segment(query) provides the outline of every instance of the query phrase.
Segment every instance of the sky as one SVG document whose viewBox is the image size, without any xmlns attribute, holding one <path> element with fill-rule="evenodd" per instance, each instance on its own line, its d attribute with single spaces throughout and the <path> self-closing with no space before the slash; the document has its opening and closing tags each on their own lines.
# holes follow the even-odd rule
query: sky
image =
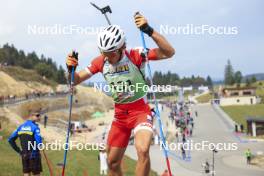
<svg viewBox="0 0 264 176">
<path fill-rule="evenodd" d="M 245 75 L 247 74 L 264 72 L 264 26 L 263 19 L 264 13 L 263 9 L 264 5 L 264 0 L 181 0 L 132 0 L 123 1 L 119 0 L 96 0 L 96 4 L 101 7 L 110 5 L 113 13 L 108 15 L 111 23 L 120 25 L 124 30 L 126 35 L 128 48 L 142 46 L 139 32 L 134 23 L 133 18 L 134 13 L 139 11 L 145 16 L 152 27 L 166 37 L 176 50 L 175 55 L 170 59 L 151 63 L 151 69 L 164 72 L 170 71 L 177 73 L 182 77 L 184 76 L 199 75 L 204 77 L 208 75 L 215 79 L 219 79 L 223 78 L 224 72 L 224 68 L 229 58 L 235 70 L 240 70 Z M 56 63 L 65 67 L 65 57 L 73 48 L 79 52 L 79 69 L 85 68 L 99 53 L 96 43 L 96 36 L 100 28 L 107 25 L 105 18 L 102 14 L 89 4 L 90 1 L 80 0 L 10 0 L 8 1 L 0 0 L 1 4 L 0 9 L 0 45 L 7 43 L 14 44 L 16 48 L 29 52 L 35 51 L 38 55 L 43 54 L 47 57 L 53 58 Z M 146 41 L 149 48 L 156 47 L 155 43 L 146 35 Z M 69 29 L 71 25 L 72 32 L 58 33 L 59 29 Z M 82 29 L 86 28 L 87 33 L 76 32 L 77 28 Z M 100 76 L 96 76 L 90 81 L 97 81 L 103 78 Z M 198 29 L 196 33 L 190 33 L 191 29 Z"/>
</svg>

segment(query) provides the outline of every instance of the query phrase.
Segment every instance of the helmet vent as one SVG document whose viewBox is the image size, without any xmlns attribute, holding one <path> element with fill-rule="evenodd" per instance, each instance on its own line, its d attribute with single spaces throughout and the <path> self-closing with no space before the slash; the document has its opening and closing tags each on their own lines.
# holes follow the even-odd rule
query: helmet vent
<svg viewBox="0 0 264 176">
<path fill-rule="evenodd" d="M 102 39 L 100 37 L 100 44 L 102 47 Z"/>
<path fill-rule="evenodd" d="M 111 32 L 115 32 L 113 31 L 117 28 L 114 27 Z"/>
<path fill-rule="evenodd" d="M 105 43 L 105 45 L 106 47 L 108 43 L 110 38 L 108 38 Z"/>
<path fill-rule="evenodd" d="M 119 32 L 119 29 L 118 28 L 115 34 L 116 36 Z"/>
<path fill-rule="evenodd" d="M 113 26 L 109 26 L 107 29 L 108 32 L 112 27 Z"/>
<path fill-rule="evenodd" d="M 116 41 L 117 42 L 119 42 L 120 38 L 121 40 L 121 36 L 120 34 Z"/>
<path fill-rule="evenodd" d="M 117 47 L 113 47 L 109 48 L 109 50 L 112 50 L 116 48 Z"/>
<path fill-rule="evenodd" d="M 115 39 L 116 38 L 112 39 L 112 41 L 110 45 L 112 45 L 114 43 Z"/>
</svg>

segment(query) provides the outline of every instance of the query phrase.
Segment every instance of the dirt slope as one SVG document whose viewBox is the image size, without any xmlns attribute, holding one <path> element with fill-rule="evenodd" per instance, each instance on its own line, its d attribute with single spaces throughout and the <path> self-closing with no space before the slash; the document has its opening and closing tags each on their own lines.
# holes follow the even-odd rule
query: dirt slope
<svg viewBox="0 0 264 176">
<path fill-rule="evenodd" d="M 35 91 L 45 92 L 49 92 L 53 89 L 49 86 L 36 82 L 27 82 L 17 81 L 13 78 L 4 72 L 2 71 L 0 71 L 0 87 L 1 87 L 0 91 L 0 95 L 6 96 L 9 95 L 23 96 L 27 93 L 29 94 L 34 92 Z"/>
</svg>

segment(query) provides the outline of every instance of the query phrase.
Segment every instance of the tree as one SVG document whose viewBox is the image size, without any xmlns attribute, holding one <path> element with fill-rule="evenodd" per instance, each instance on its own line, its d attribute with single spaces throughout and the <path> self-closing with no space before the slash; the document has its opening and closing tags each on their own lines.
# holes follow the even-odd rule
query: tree
<svg viewBox="0 0 264 176">
<path fill-rule="evenodd" d="M 250 86 L 251 84 L 251 80 L 248 78 L 246 78 L 246 86 Z"/>
<path fill-rule="evenodd" d="M 39 74 L 42 76 L 45 76 L 47 78 L 52 78 L 54 75 L 54 73 L 50 65 L 48 65 L 44 63 L 41 63 L 37 64 L 34 68 L 37 72 Z"/>
<path fill-rule="evenodd" d="M 57 70 L 56 81 L 60 84 L 66 84 L 67 82 L 65 75 L 65 70 L 61 67 L 63 66 L 60 66 L 58 72 Z"/>
<path fill-rule="evenodd" d="M 234 80 L 237 85 L 237 87 L 240 87 L 241 82 L 243 77 L 241 72 L 240 71 L 236 71 L 234 75 Z"/>
<path fill-rule="evenodd" d="M 211 78 L 208 74 L 206 81 L 207 85 L 209 88 L 210 89 L 214 88 L 213 87 L 213 83 Z"/>
<path fill-rule="evenodd" d="M 28 64 L 26 68 L 28 69 L 32 69 L 38 64 L 39 60 L 39 59 L 36 53 L 34 52 L 30 53 L 28 53 L 27 57 L 26 61 L 27 59 Z"/>
<path fill-rule="evenodd" d="M 1 64 L 5 64 L 13 66 L 19 66 L 26 69 L 32 69 L 36 70 L 38 74 L 47 78 L 51 79 L 60 83 L 66 83 L 64 77 L 63 79 L 64 73 L 64 71 L 62 67 L 58 69 L 58 68 L 55 61 L 54 63 L 51 58 L 46 58 L 43 54 L 39 57 L 35 52 L 33 52 L 26 54 L 23 50 L 19 50 L 14 47 L 14 45 L 9 45 L 8 43 L 2 46 L 2 49 L 0 46 L 0 62 Z"/>
<path fill-rule="evenodd" d="M 225 73 L 224 71 L 225 84 L 227 85 L 233 85 L 234 83 L 234 72 L 233 68 L 231 64 L 231 61 L 229 60 L 228 59 L 227 64 L 225 67 Z"/>
<path fill-rule="evenodd" d="M 256 83 L 257 81 L 257 79 L 255 75 L 253 75 L 251 79 L 251 83 Z"/>
</svg>

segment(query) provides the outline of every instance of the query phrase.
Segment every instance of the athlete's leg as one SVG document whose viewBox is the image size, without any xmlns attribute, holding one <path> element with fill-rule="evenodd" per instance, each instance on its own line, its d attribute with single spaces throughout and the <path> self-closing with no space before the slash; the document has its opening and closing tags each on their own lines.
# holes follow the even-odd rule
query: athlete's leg
<svg viewBox="0 0 264 176">
<path fill-rule="evenodd" d="M 123 157 L 124 153 L 126 149 L 127 148 L 121 148 L 108 146 L 107 149 L 107 156 L 108 156 L 107 158 L 109 173 L 110 176 L 122 176 L 123 174 L 122 175 L 121 165 L 121 161 Z"/>
<path fill-rule="evenodd" d="M 113 122 L 110 130 L 108 135 L 107 144 L 107 159 L 109 171 L 109 175 L 112 176 L 121 176 L 123 175 L 121 169 L 121 162 L 125 151 L 128 144 L 129 138 L 131 134 L 131 129 L 129 129 L 124 126 L 123 126 L 117 122 Z"/>
<path fill-rule="evenodd" d="M 135 146 L 137 151 L 138 159 L 136 167 L 136 176 L 148 176 L 150 171 L 150 163 L 149 150 L 153 134 L 154 133 L 149 130 L 143 129 L 142 130 L 138 130 L 135 135 Z"/>
</svg>

